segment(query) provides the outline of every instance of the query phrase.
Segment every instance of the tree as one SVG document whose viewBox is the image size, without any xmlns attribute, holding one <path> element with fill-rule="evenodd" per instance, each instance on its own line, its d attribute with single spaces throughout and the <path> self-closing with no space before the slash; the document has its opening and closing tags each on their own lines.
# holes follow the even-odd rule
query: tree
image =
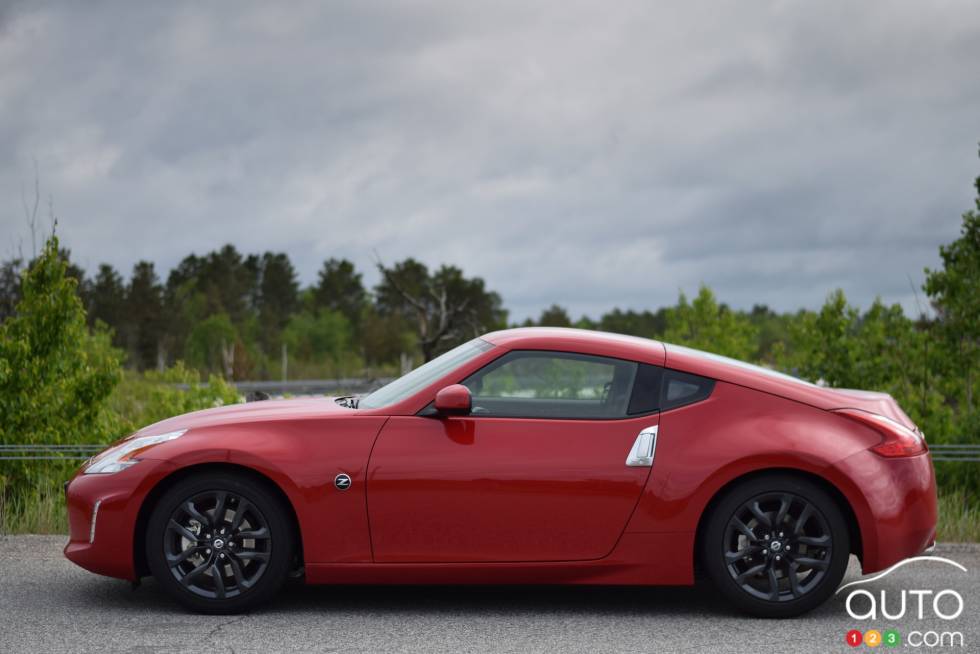
<svg viewBox="0 0 980 654">
<path fill-rule="evenodd" d="M 623 311 L 615 307 L 612 311 L 601 316 L 598 326 L 600 330 L 610 332 L 656 339 L 662 337 L 666 327 L 666 309 L 662 308 L 655 313 L 646 310 L 641 312 L 631 310 Z"/>
<path fill-rule="evenodd" d="M 24 269 L 24 260 L 20 257 L 14 257 L 0 264 L 0 322 L 12 315 L 21 295 L 20 287 L 22 274 Z M 84 270 L 70 260 L 70 251 L 59 247 L 58 256 L 66 265 L 66 276 L 76 281 L 77 292 L 83 299 L 84 306 L 88 290 Z M 38 261 L 37 256 L 28 263 L 28 268 L 32 266 Z M 29 222 L 29 226 L 36 231 L 36 224 Z M 36 235 L 32 233 L 32 237 L 36 239 Z"/>
<path fill-rule="evenodd" d="M 345 259 L 336 259 L 332 258 L 325 261 L 319 273 L 317 285 L 314 287 L 313 300 L 316 307 L 329 309 L 343 314 L 355 329 L 360 325 L 363 310 L 367 301 L 367 294 L 363 285 L 361 273 L 357 273 L 353 263 Z"/>
<path fill-rule="evenodd" d="M 903 349 L 900 344 L 914 327 L 913 323 L 904 316 L 900 305 L 886 306 L 877 299 L 864 317 L 858 308 L 849 304 L 842 290 L 838 289 L 831 293 L 819 311 L 801 311 L 791 326 L 790 333 L 793 371 L 805 378 L 835 387 L 854 388 L 885 391 L 890 381 L 900 376 L 900 371 L 896 369 L 895 353 Z"/>
<path fill-rule="evenodd" d="M 20 290 L 23 261 L 19 258 L 12 258 L 0 264 L 0 323 L 13 315 L 17 304 L 20 299 Z"/>
<path fill-rule="evenodd" d="M 899 304 L 886 305 L 877 298 L 863 315 L 858 308 L 849 304 L 843 292 L 839 289 L 830 294 L 819 311 L 801 311 L 789 323 L 787 351 L 780 356 L 780 367 L 807 379 L 834 387 L 879 391 L 891 394 L 916 423 L 934 439 L 943 440 L 952 432 L 951 414 L 932 378 L 936 366 L 935 347 L 930 347 L 931 337 L 921 324 L 908 318 Z"/>
<path fill-rule="evenodd" d="M 126 341 L 130 355 L 137 368 L 146 369 L 157 367 L 162 353 L 161 340 L 164 325 L 163 316 L 163 291 L 156 274 L 153 263 L 141 260 L 134 266 L 132 275 L 126 291 L 125 305 L 128 327 L 126 335 Z"/>
<path fill-rule="evenodd" d="M 76 281 L 76 291 L 82 298 L 86 297 L 88 292 L 87 283 L 84 270 L 79 266 L 71 261 L 71 254 L 69 249 L 60 247 L 58 255 L 61 260 L 66 264 L 65 272 L 66 276 Z M 32 260 L 31 265 L 35 265 Z"/>
<path fill-rule="evenodd" d="M 235 349 L 238 338 L 238 334 L 228 315 L 224 313 L 212 314 L 194 326 L 188 339 L 187 352 L 189 363 L 200 370 L 222 374 L 227 379 L 234 379 Z"/>
<path fill-rule="evenodd" d="M 757 330 L 745 316 L 734 312 L 725 305 L 718 304 L 712 291 L 706 286 L 702 285 L 696 298 L 690 304 L 682 291 L 677 306 L 667 309 L 665 317 L 666 327 L 664 337 L 665 341 L 688 346 L 710 352 L 743 360 L 749 359 L 756 350 Z"/>
<path fill-rule="evenodd" d="M 256 254 L 244 259 L 233 245 L 228 244 L 201 257 L 192 254 L 184 258 L 168 277 L 168 291 L 186 287 L 194 292 L 185 295 L 201 293 L 205 301 L 205 310 L 207 315 L 224 312 L 235 325 L 242 325 L 256 308 L 259 292 L 258 285 L 261 274 L 261 258 Z"/>
<path fill-rule="evenodd" d="M 233 324 L 240 325 L 244 323 L 254 305 L 253 300 L 256 296 L 260 269 L 259 258 L 254 255 L 245 260 L 233 245 L 227 244 L 219 250 L 210 253 L 202 260 L 197 275 L 198 289 L 204 292 L 207 298 L 209 313 L 225 312 Z"/>
<path fill-rule="evenodd" d="M 107 420 L 106 401 L 121 376 L 119 353 L 110 346 L 108 333 L 100 328 L 91 333 L 87 329 L 84 309 L 77 293 L 77 280 L 68 276 L 68 266 L 59 253 L 57 236 L 50 236 L 39 256 L 24 274 L 15 313 L 0 325 L 0 441 L 7 443 L 49 443 L 98 442 L 103 437 Z"/>
<path fill-rule="evenodd" d="M 792 319 L 792 314 L 780 314 L 763 304 L 755 304 L 747 315 L 748 319 L 758 329 L 758 347 L 752 358 L 774 366 L 783 354 L 786 343 L 789 339 L 789 326 Z"/>
<path fill-rule="evenodd" d="M 378 268 L 382 275 L 382 282 L 375 288 L 378 307 L 382 314 L 402 314 L 414 325 L 419 347 L 426 361 L 431 360 L 436 354 L 491 329 L 498 328 L 506 324 L 506 314 L 501 305 L 501 299 L 497 293 L 486 290 L 484 281 L 480 278 L 467 279 L 459 268 L 444 265 L 431 275 L 425 265 L 410 258 L 390 268 L 378 262 Z"/>
<path fill-rule="evenodd" d="M 351 336 L 350 324 L 342 313 L 323 308 L 314 313 L 303 311 L 292 316 L 283 334 L 283 339 L 289 346 L 292 355 L 302 360 L 319 363 L 326 361 L 338 363 L 349 351 Z"/>
<path fill-rule="evenodd" d="M 127 314 L 126 299 L 126 286 L 124 281 L 111 265 L 103 263 L 90 287 L 87 299 L 87 317 L 90 325 L 95 325 L 97 321 L 101 321 L 114 330 L 113 344 L 120 347 L 125 347 L 125 338 Z"/>
<path fill-rule="evenodd" d="M 938 316 L 938 331 L 950 355 L 947 359 L 949 377 L 962 380 L 962 391 L 953 399 L 961 404 L 963 413 L 973 415 L 976 405 L 975 394 L 976 372 L 980 367 L 980 176 L 975 181 L 977 192 L 976 209 L 963 214 L 960 238 L 940 248 L 940 255 L 943 261 L 943 268 L 939 270 L 925 269 L 926 281 L 923 288 L 929 296 Z"/>
<path fill-rule="evenodd" d="M 372 304 L 368 304 L 363 314 L 361 323 L 355 336 L 357 343 L 361 346 L 365 362 L 374 365 L 399 361 L 400 356 L 417 350 L 417 342 L 412 325 L 405 316 L 399 313 L 382 313 Z"/>
<path fill-rule="evenodd" d="M 540 326 L 561 327 L 572 327 L 572 322 L 566 310 L 557 304 L 553 304 L 542 312 L 536 324 Z"/>
<path fill-rule="evenodd" d="M 265 252 L 259 263 L 260 281 L 258 285 L 258 296 L 256 301 L 259 327 L 258 339 L 267 354 L 273 354 L 280 344 L 282 331 L 299 305 L 297 275 L 286 253 Z"/>
<path fill-rule="evenodd" d="M 164 295 L 166 311 L 166 325 L 163 341 L 170 361 L 182 355 L 190 359 L 201 355 L 200 342 L 196 343 L 191 351 L 191 335 L 196 326 L 209 317 L 224 314 L 234 329 L 237 341 L 225 345 L 232 364 L 232 374 L 237 377 L 250 375 L 257 353 L 255 344 L 260 341 L 269 349 L 277 347 L 282 327 L 296 304 L 295 272 L 285 255 L 274 254 L 242 256 L 232 244 L 202 256 L 191 254 L 183 259 L 169 274 Z M 263 296 L 261 285 L 265 262 L 270 262 L 269 284 Z M 264 324 L 260 324 L 259 312 L 264 305 Z M 227 372 L 223 363 L 212 369 Z"/>
<path fill-rule="evenodd" d="M 172 269 L 163 293 L 163 317 L 164 331 L 162 339 L 162 347 L 164 351 L 164 357 L 168 365 L 174 365 L 179 360 L 187 357 L 186 349 L 189 336 L 194 326 L 207 316 L 205 295 L 197 290 L 192 280 L 184 280 Z"/>
</svg>

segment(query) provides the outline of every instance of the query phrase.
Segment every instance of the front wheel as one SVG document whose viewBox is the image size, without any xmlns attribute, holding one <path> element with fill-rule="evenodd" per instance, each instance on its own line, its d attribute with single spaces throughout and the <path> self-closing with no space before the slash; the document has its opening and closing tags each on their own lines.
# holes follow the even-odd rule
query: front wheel
<svg viewBox="0 0 980 654">
<path fill-rule="evenodd" d="M 162 496 L 150 515 L 146 540 L 147 561 L 155 578 L 179 602 L 194 611 L 219 614 L 243 612 L 271 599 L 286 579 L 294 550 L 293 530 L 282 501 L 262 485 L 245 476 L 226 473 L 217 473 L 192 477 L 179 482 Z"/>
<path fill-rule="evenodd" d="M 713 508 L 703 535 L 701 557 L 708 574 L 719 590 L 741 610 L 760 617 L 784 618 L 802 614 L 823 603 L 839 585 L 846 570 L 850 552 L 848 528 L 836 503 L 823 489 L 807 480 L 786 475 L 766 475 L 736 486 Z"/>
</svg>

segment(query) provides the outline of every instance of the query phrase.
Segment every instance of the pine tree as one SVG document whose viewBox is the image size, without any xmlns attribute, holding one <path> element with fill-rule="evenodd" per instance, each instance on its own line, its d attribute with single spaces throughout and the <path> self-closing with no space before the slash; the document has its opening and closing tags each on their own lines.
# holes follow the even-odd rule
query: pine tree
<svg viewBox="0 0 980 654">
<path fill-rule="evenodd" d="M 110 264 L 102 263 L 90 287 L 87 300 L 88 319 L 89 325 L 95 325 L 97 321 L 101 321 L 114 330 L 113 344 L 120 347 L 125 347 L 125 335 L 127 331 L 126 287 L 123 279 Z"/>
<path fill-rule="evenodd" d="M 314 289 L 313 298 L 316 308 L 324 308 L 341 313 L 355 329 L 360 325 L 363 310 L 367 300 L 367 295 L 362 282 L 362 275 L 357 272 L 353 263 L 345 259 L 336 259 L 332 258 L 325 261 L 319 273 L 318 282 Z"/>
<path fill-rule="evenodd" d="M 125 306 L 127 325 L 125 340 L 132 362 L 140 369 L 151 369 L 157 366 L 160 355 L 164 324 L 163 319 L 163 291 L 156 274 L 153 263 L 141 260 L 134 267 L 131 279 L 126 291 Z"/>
</svg>

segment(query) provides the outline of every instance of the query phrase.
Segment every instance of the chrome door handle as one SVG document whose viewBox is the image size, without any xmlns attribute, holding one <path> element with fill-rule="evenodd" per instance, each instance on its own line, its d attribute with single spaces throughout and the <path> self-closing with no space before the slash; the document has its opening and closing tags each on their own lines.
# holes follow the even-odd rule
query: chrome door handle
<svg viewBox="0 0 980 654">
<path fill-rule="evenodd" d="M 654 459 L 658 429 L 657 424 L 643 429 L 638 435 L 626 460 L 626 465 L 632 467 L 651 467 Z"/>
</svg>

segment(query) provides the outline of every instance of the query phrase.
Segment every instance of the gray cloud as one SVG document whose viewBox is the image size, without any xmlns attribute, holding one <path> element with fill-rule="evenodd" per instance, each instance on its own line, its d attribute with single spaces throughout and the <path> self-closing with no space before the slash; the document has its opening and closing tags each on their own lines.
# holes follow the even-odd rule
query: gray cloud
<svg viewBox="0 0 980 654">
<path fill-rule="evenodd" d="M 373 3 L 73 3 L 19 3 L 0 14 L 0 247 L 11 248 L 25 233 L 19 196 L 31 185 L 36 158 L 45 192 L 53 197 L 65 242 L 89 269 L 106 260 L 124 270 L 143 257 L 167 270 L 185 254 L 232 242 L 245 251 L 286 250 L 308 283 L 324 257 L 347 256 L 369 272 L 375 249 L 389 262 L 411 254 L 430 264 L 455 263 L 501 292 L 516 320 L 557 301 L 580 313 L 598 314 L 616 305 L 643 308 L 667 304 L 704 281 L 735 307 L 764 302 L 782 310 L 817 305 L 834 286 L 865 306 L 877 295 L 914 307 L 908 276 L 919 284 L 923 267 L 938 265 L 937 246 L 957 236 L 960 214 L 971 206 L 980 117 L 980 14 L 975 3 L 771 3 L 748 10 L 744 3 Z"/>
</svg>

